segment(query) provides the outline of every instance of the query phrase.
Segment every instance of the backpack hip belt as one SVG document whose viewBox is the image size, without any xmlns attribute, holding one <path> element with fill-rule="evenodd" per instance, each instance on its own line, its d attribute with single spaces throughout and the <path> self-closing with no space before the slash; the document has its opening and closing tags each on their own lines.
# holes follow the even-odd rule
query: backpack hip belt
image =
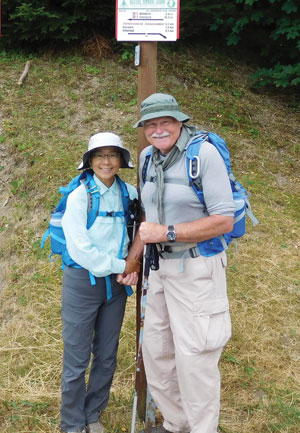
<svg viewBox="0 0 300 433">
<path fill-rule="evenodd" d="M 167 252 L 168 253 L 176 253 L 185 251 L 195 248 L 193 247 L 197 247 L 197 243 L 193 242 L 195 243 L 188 243 L 177 245 L 176 244 L 171 246 L 172 245 L 166 245 L 159 243 L 156 244 L 158 252 L 161 253 Z"/>
</svg>

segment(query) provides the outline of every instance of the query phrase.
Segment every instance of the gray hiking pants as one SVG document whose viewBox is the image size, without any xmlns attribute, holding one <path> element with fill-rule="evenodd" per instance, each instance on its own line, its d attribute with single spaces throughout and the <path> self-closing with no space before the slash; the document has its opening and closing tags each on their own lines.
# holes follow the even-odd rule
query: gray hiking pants
<svg viewBox="0 0 300 433">
<path fill-rule="evenodd" d="M 105 278 L 96 278 L 96 285 L 92 286 L 90 282 L 88 270 L 66 267 L 64 271 L 62 295 L 63 340 L 64 344 L 62 383 L 61 428 L 64 432 L 73 431 L 81 431 L 86 425 L 97 421 L 100 413 L 104 410 L 108 402 L 110 389 L 116 366 L 116 359 L 120 332 L 124 314 L 127 296 L 124 286 L 117 284 L 114 274 L 111 276 L 112 298 L 107 302 Z M 93 356 L 87 388 L 85 381 L 85 375 L 92 352 Z"/>
</svg>

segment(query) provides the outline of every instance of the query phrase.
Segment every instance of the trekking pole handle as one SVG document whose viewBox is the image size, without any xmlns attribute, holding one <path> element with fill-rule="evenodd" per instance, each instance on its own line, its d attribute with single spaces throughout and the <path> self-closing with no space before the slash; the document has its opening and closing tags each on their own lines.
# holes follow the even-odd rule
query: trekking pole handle
<svg viewBox="0 0 300 433">
<path fill-rule="evenodd" d="M 152 244 L 148 244 L 146 245 L 145 260 L 144 271 L 144 275 L 147 279 L 149 277 L 150 269 L 150 262 L 152 251 Z"/>
</svg>

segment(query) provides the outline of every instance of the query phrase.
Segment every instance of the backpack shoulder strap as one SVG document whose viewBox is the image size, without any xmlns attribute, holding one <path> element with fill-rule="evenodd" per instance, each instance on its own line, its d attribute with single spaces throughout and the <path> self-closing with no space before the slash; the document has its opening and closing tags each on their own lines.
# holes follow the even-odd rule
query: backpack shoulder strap
<svg viewBox="0 0 300 433">
<path fill-rule="evenodd" d="M 202 204 L 205 205 L 203 196 L 203 192 L 201 179 L 200 174 L 200 161 L 199 154 L 202 143 L 207 140 L 208 134 L 205 132 L 199 132 L 199 133 L 191 138 L 191 140 L 187 143 L 186 150 L 186 164 L 187 174 L 189 181 L 190 186 L 191 186 Z"/>
<path fill-rule="evenodd" d="M 152 146 L 150 146 L 148 151 L 145 156 L 145 159 L 142 170 L 142 180 L 144 184 L 145 184 L 149 167 L 149 165 L 152 153 Z"/>
<path fill-rule="evenodd" d="M 91 227 L 94 223 L 99 211 L 100 201 L 100 193 L 94 179 L 92 174 L 88 171 L 86 171 L 84 176 L 81 180 L 81 181 L 84 185 L 85 186 L 88 198 L 87 215 L 87 229 L 91 228 Z"/>
<path fill-rule="evenodd" d="M 128 222 L 129 216 L 129 195 L 126 183 L 117 175 L 116 174 L 116 178 L 121 190 L 121 195 L 124 211 L 126 222 Z"/>
<path fill-rule="evenodd" d="M 231 163 L 230 152 L 228 148 L 224 139 L 215 133 L 211 132 L 207 132 L 207 141 L 213 145 L 216 148 L 223 159 L 229 176 L 230 176 L 231 172 Z"/>
</svg>

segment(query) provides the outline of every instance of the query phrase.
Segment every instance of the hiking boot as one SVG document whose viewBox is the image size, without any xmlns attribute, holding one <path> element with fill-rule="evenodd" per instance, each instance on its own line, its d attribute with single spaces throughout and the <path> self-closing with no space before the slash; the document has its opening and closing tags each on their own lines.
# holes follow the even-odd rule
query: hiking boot
<svg viewBox="0 0 300 433">
<path fill-rule="evenodd" d="M 157 427 L 153 427 L 145 429 L 146 430 L 142 430 L 138 433 L 173 433 L 169 431 L 167 431 L 163 426 L 159 426 Z"/>
<path fill-rule="evenodd" d="M 104 433 L 104 427 L 101 421 L 99 420 L 94 423 L 88 424 L 88 433 Z"/>
</svg>

